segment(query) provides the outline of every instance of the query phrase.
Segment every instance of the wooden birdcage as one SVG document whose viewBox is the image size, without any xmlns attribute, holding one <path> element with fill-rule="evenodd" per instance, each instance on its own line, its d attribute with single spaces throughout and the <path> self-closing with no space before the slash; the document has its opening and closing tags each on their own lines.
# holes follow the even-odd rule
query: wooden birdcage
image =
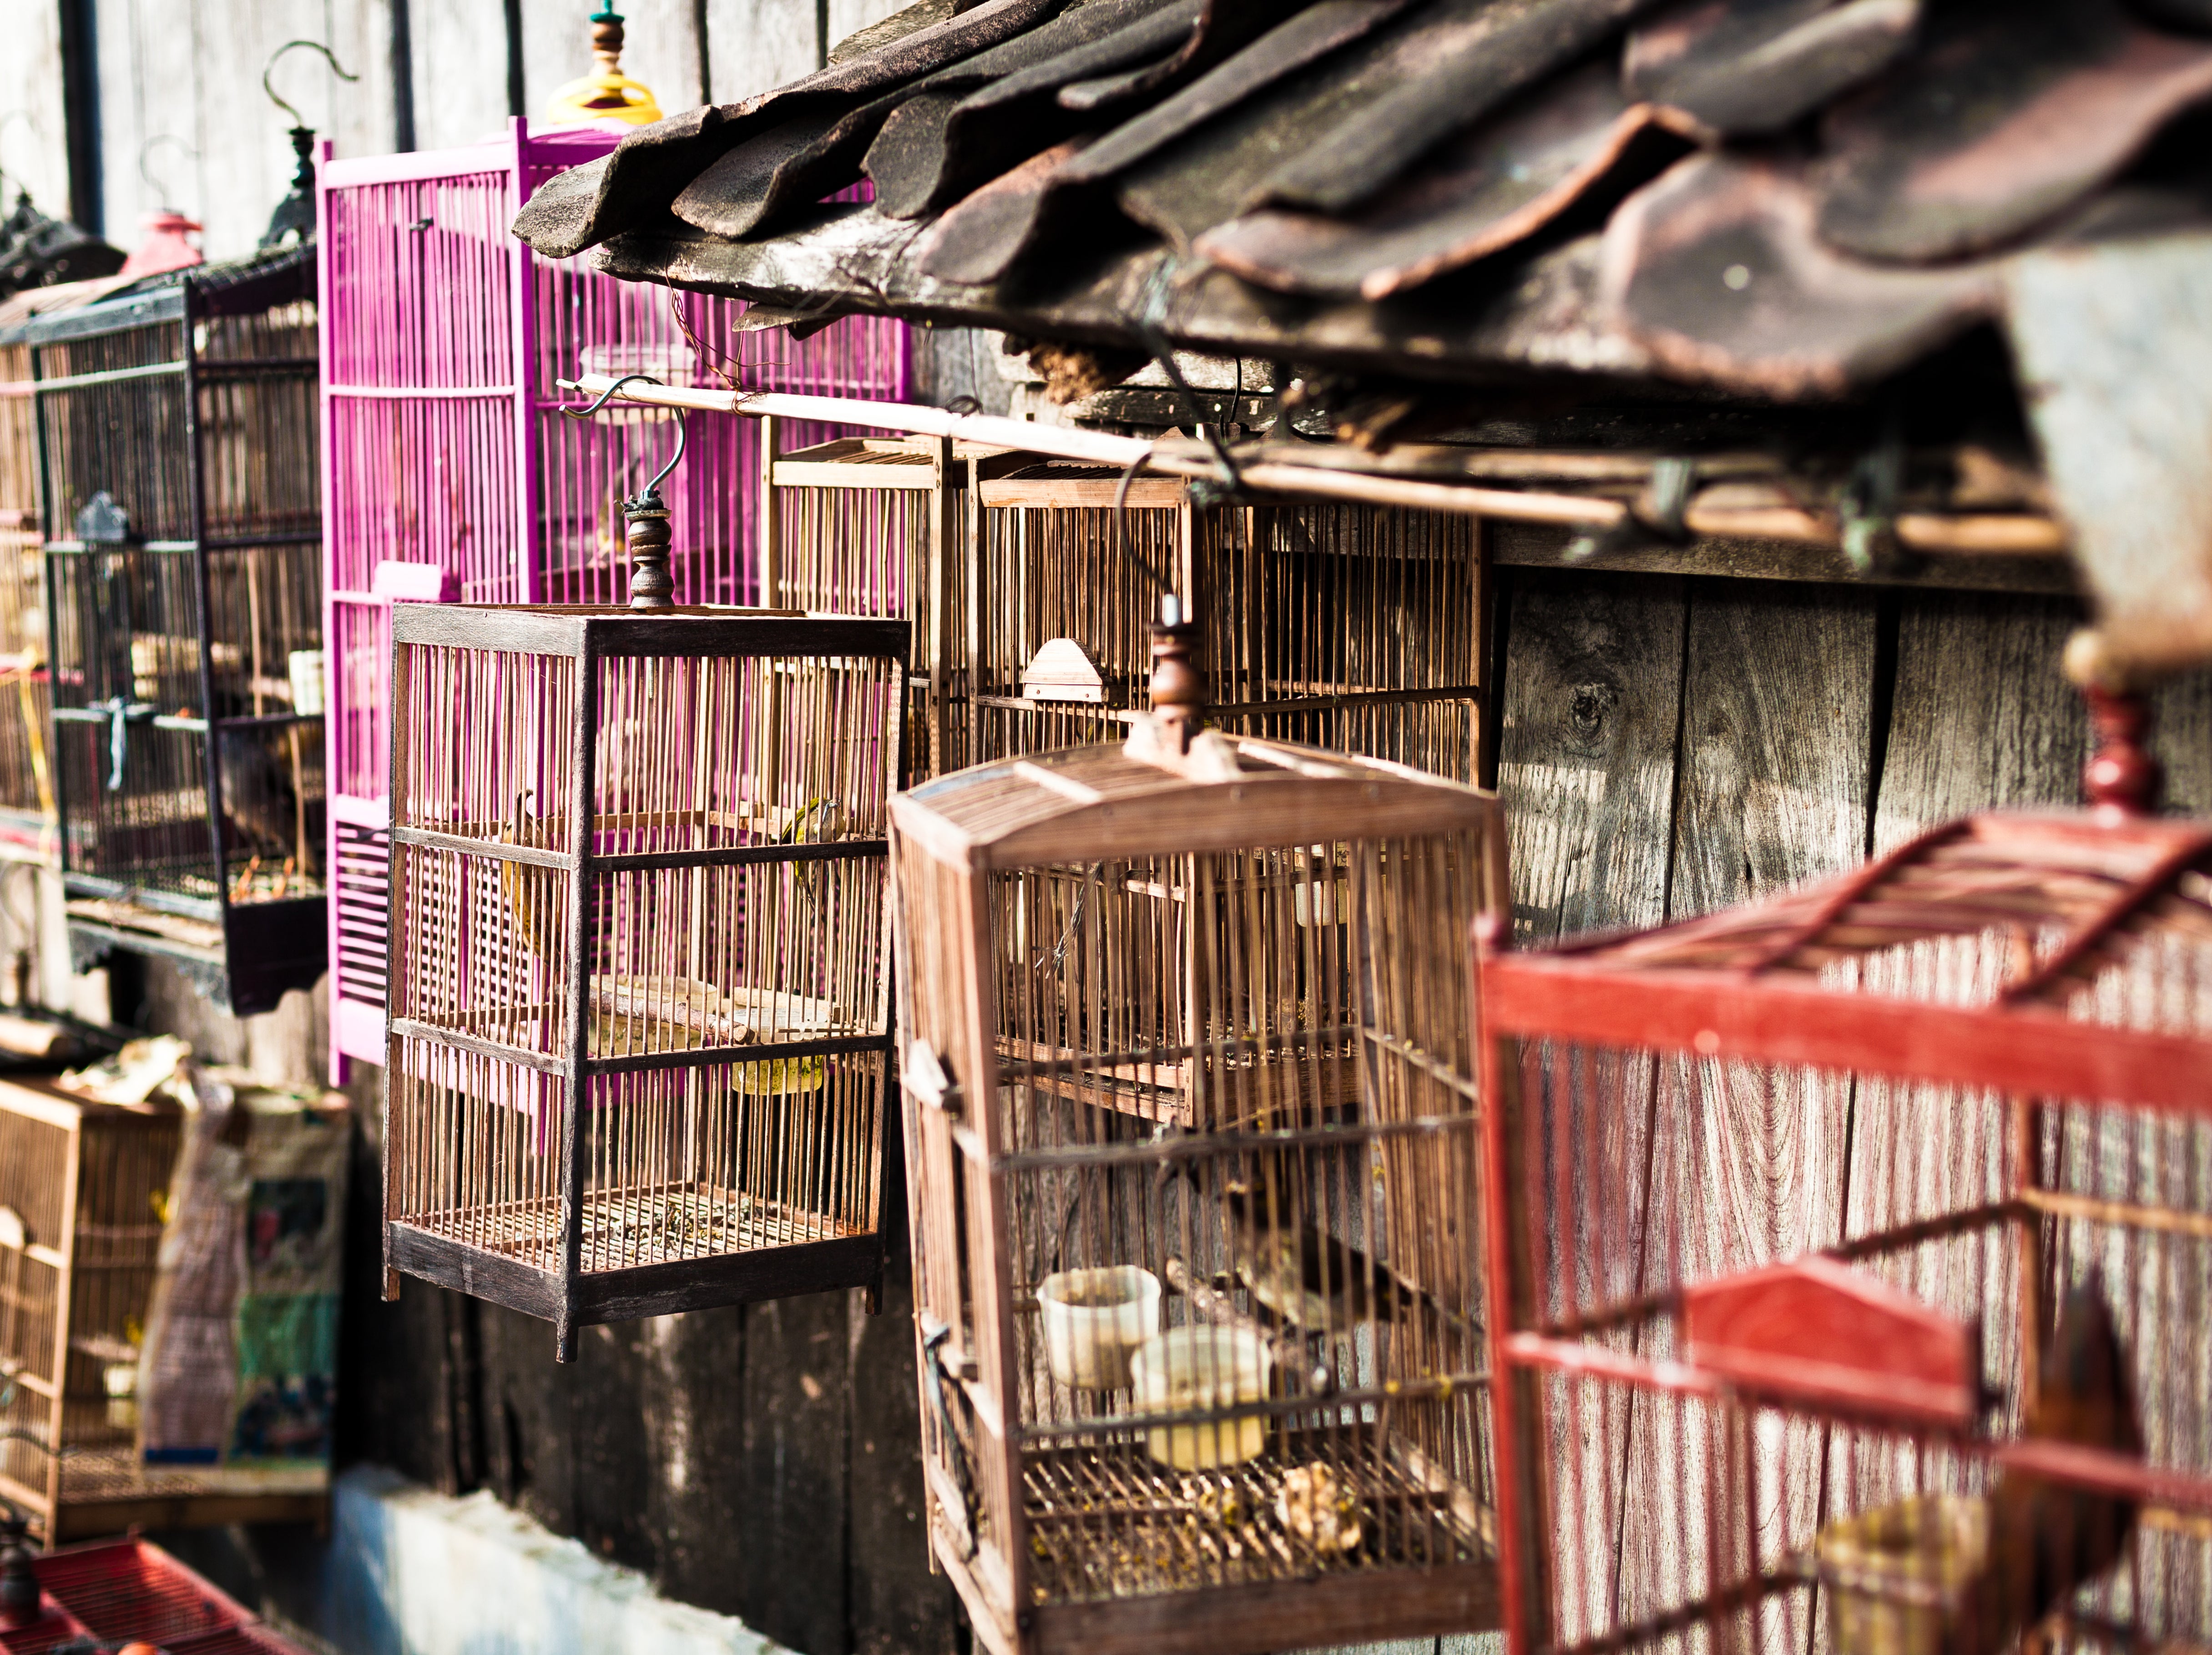
<svg viewBox="0 0 2212 1655">
<path fill-rule="evenodd" d="M 49 1546 L 142 1525 L 173 1527 L 264 1520 L 319 1519 L 327 1509 L 320 1462 L 311 1476 L 190 1462 L 150 1463 L 142 1452 L 138 1396 L 141 1347 L 155 1292 L 161 1243 L 175 1202 L 183 1110 L 166 1094 L 139 1103 L 99 1103 L 31 1080 L 0 1081 L 0 1496 L 22 1510 Z M 227 1371 L 228 1353 L 195 1352 L 210 1373 Z"/>
<path fill-rule="evenodd" d="M 402 605 L 395 611 L 392 879 L 385 1192 L 387 1293 L 411 1273 L 556 1322 L 558 1355 L 569 1358 L 578 1326 L 837 1287 L 880 1286 L 889 1026 L 885 806 L 900 778 L 906 630 L 901 621 L 670 606 L 665 508 L 650 491 L 629 503 L 633 611 Z"/>
<path fill-rule="evenodd" d="M 908 743 L 911 774 L 920 779 L 955 767 L 961 745 L 946 678 L 951 640 L 960 630 L 966 471 L 949 438 L 847 437 L 780 453 L 787 421 L 769 415 L 758 421 L 763 500 L 757 590 L 762 605 L 908 618 L 911 669 Z"/>
<path fill-rule="evenodd" d="M 1164 588 L 1186 593 L 1206 628 L 1202 654 L 1212 719 L 1226 731 L 1380 758 L 1471 783 L 1478 776 L 1482 636 L 1480 539 L 1474 520 L 1459 515 L 1345 504 L 1201 506 L 1181 479 L 1139 476 L 1126 483 L 1115 467 L 999 453 L 974 459 L 972 549 L 956 583 L 962 624 L 946 629 L 951 727 L 964 735 L 961 760 L 970 764 L 1121 736 L 1143 685 L 1153 593 Z"/>
<path fill-rule="evenodd" d="M 26 325 L 42 483 L 57 803 L 73 956 L 80 968 L 115 946 L 167 956 L 240 1015 L 272 1008 L 286 989 L 312 985 L 325 961 L 314 251 L 312 246 L 237 263 L 178 271 Z"/>
<path fill-rule="evenodd" d="M 1540 951 L 1485 952 L 1477 1001 L 1487 1038 L 1487 1173 L 1506 1603 L 1516 1651 L 1831 1650 L 1837 1655 L 1994 1655 L 2024 1634 L 2030 1647 L 2203 1648 L 2212 1628 L 2212 825 L 2124 817 L 2108 800 L 2095 815 L 1979 815 L 1929 831 L 1847 875 L 1700 919 Z"/>
<path fill-rule="evenodd" d="M 1463 930 L 1503 896 L 1502 842 L 1491 796 L 1392 764 L 1192 728 L 1191 628 L 1164 629 L 1150 714 L 1126 746 L 1091 745 L 963 770 L 900 796 L 891 813 L 899 897 L 902 1052 L 932 1542 L 988 1649 L 1250 1652 L 1497 1625 L 1476 1214 L 1477 1047 L 1463 1012 L 1472 966 Z"/>
</svg>

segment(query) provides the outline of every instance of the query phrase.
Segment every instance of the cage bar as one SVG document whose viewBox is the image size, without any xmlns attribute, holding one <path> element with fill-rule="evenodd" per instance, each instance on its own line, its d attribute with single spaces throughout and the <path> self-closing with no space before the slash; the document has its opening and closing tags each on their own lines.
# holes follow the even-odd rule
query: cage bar
<svg viewBox="0 0 2212 1655">
<path fill-rule="evenodd" d="M 323 754 L 316 666 L 321 639 L 319 490 L 316 473 L 314 253 L 311 247 L 152 277 L 72 311 L 40 316 L 24 326 L 39 446 L 53 706 L 53 779 L 73 960 L 79 970 L 115 946 L 169 957 L 206 992 L 241 1014 L 272 1008 L 285 990 L 313 984 L 325 962 Z"/>
<path fill-rule="evenodd" d="M 2021 1636 L 2054 1646 L 2203 1648 L 2212 1638 L 2212 827 L 2104 814 L 1978 816 L 1940 828 L 1837 880 L 1656 930 L 1484 958 L 1479 1003 L 1487 1037 L 1487 1200 L 1500 1310 L 1492 1345 L 1511 1639 L 1516 1650 L 1999 1651 Z"/>
<path fill-rule="evenodd" d="M 332 773 L 330 827 L 332 1071 L 384 1057 L 388 870 L 391 615 L 396 601 L 589 605 L 620 602 L 628 581 L 620 502 L 665 449 L 673 420 L 687 417 L 690 454 L 670 500 L 680 556 L 672 570 L 679 603 L 756 603 L 753 563 L 760 466 L 750 423 L 617 407 L 585 423 L 561 418 L 558 380 L 585 372 L 644 373 L 675 385 L 718 382 L 869 398 L 903 398 L 908 376 L 904 324 L 849 318 L 796 344 L 781 330 L 745 328 L 743 303 L 620 282 L 591 270 L 588 259 L 542 260 L 507 232 L 515 212 L 545 179 L 610 150 L 620 135 L 599 125 L 536 130 L 519 117 L 498 140 L 464 149 L 342 161 L 324 151 L 317 178 L 326 324 L 322 380 L 329 512 L 325 546 Z"/>
<path fill-rule="evenodd" d="M 763 500 L 757 578 L 762 604 L 908 618 L 910 671 L 907 745 L 911 773 L 918 780 L 956 767 L 962 742 L 952 720 L 957 704 L 948 677 L 953 638 L 964 624 L 959 608 L 966 552 L 965 488 L 969 466 L 949 440 L 923 437 L 848 436 L 784 450 L 790 421 L 769 415 L 758 420 Z"/>
<path fill-rule="evenodd" d="M 897 621 L 695 609 L 665 612 L 406 605 L 395 611 L 392 878 L 386 1155 L 387 1292 L 408 1272 L 553 1320 L 564 1360 L 580 1325 L 881 1281 L 889 1023 L 884 811 L 900 777 L 905 626 Z"/>
<path fill-rule="evenodd" d="M 894 801 L 904 1087 L 932 1546 L 991 1651 L 1255 1651 L 1479 1629 L 1498 1624 L 1476 1192 L 1479 1112 L 1465 928 L 1503 899 L 1503 840 L 1491 796 L 1389 763 L 1208 731 L 1182 749 L 1156 711 L 1130 745 L 1081 746 L 957 771 Z M 1167 636 L 1164 660 L 1188 648 L 1188 630 Z"/>
</svg>

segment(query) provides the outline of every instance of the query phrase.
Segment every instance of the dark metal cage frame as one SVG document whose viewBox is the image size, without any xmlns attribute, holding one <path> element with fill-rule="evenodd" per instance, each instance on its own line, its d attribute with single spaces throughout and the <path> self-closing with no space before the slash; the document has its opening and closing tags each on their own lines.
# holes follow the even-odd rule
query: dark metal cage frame
<svg viewBox="0 0 2212 1655">
<path fill-rule="evenodd" d="M 393 612 L 392 858 L 385 1136 L 386 1295 L 409 1273 L 554 1322 L 559 1360 L 572 1358 L 580 1326 L 841 1288 L 878 1293 L 892 1238 L 882 1198 L 899 1177 L 892 1093 L 886 805 L 902 776 L 907 626 L 900 620 L 729 610 L 628 611 L 399 605 Z"/>
<path fill-rule="evenodd" d="M 301 689 L 291 657 L 321 648 L 314 247 L 263 257 L 176 272 L 25 327 L 39 451 L 55 760 L 52 778 L 74 964 L 81 970 L 116 947 L 171 958 L 210 995 L 241 1014 L 272 1009 L 287 989 L 312 986 L 326 961 L 325 904 L 320 867 L 324 785 L 319 681 Z"/>
</svg>

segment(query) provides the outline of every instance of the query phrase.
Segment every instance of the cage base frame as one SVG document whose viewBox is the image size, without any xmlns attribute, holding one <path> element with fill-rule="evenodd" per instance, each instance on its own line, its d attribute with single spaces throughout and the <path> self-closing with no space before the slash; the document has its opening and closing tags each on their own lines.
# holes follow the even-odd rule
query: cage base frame
<svg viewBox="0 0 2212 1655">
<path fill-rule="evenodd" d="M 220 921 L 221 940 L 209 947 L 106 920 L 70 916 L 67 922 L 72 970 L 82 972 L 116 950 L 167 959 L 179 967 L 199 992 L 239 1017 L 274 1011 L 288 990 L 310 989 L 326 970 L 327 902 L 319 891 L 313 895 L 228 906 Z M 84 890 L 65 875 L 65 889 L 69 896 L 108 896 L 107 889 Z"/>
<path fill-rule="evenodd" d="M 390 1222 L 385 1226 L 389 1269 L 550 1322 L 591 1325 L 856 1287 L 878 1294 L 884 1279 L 884 1238 L 874 1232 L 738 1253 L 675 1260 L 579 1275 L 566 1307 L 561 1275 L 405 1223 Z"/>
<path fill-rule="evenodd" d="M 1009 1628 L 939 1513 L 933 1512 L 933 1550 L 958 1595 L 980 1642 L 993 1655 L 1035 1655 L 1043 1651 L 1080 1650 L 1086 1655 L 1155 1655 L 1162 1647 L 1204 1647 L 1215 1655 L 1267 1655 L 1274 1650 L 1494 1630 L 1504 1626 L 1498 1566 L 1487 1560 L 1391 1572 L 1392 1600 L 1387 1616 L 1377 1616 L 1374 1575 L 1365 1572 L 1332 1573 L 1092 1602 L 1019 1608 Z"/>
<path fill-rule="evenodd" d="M 73 1498 L 65 1489 L 57 1510 L 44 1491 L 0 1472 L 0 1494 L 19 1506 L 30 1519 L 31 1529 L 48 1548 L 76 1541 L 109 1537 L 133 1529 L 207 1528 L 240 1523 L 280 1522 L 326 1524 L 329 1508 L 328 1492 L 243 1490 L 165 1492 L 155 1485 Z"/>
</svg>

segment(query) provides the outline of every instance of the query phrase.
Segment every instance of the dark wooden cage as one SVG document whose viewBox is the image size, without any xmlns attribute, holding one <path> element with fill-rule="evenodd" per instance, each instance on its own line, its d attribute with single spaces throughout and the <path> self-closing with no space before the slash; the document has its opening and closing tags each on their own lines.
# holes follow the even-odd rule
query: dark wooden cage
<svg viewBox="0 0 2212 1655">
<path fill-rule="evenodd" d="M 1838 879 L 1657 930 L 1484 958 L 1478 1005 L 1491 1044 L 1486 1082 L 1499 1472 L 1513 1646 L 1518 1651 L 1832 1650 L 1838 1655 L 1993 1655 L 2024 1634 L 2027 1647 L 2203 1648 L 2212 1633 L 2212 826 L 2077 815 L 1984 815 L 1935 830 Z"/>
<path fill-rule="evenodd" d="M 53 806 L 47 751 L 50 696 L 46 666 L 44 591 L 35 415 L 32 397 L 29 350 L 17 332 L 31 313 L 20 299 L 0 306 L 0 810 L 52 818 Z"/>
<path fill-rule="evenodd" d="M 895 800 L 902 1050 L 932 1544 L 991 1651 L 1255 1652 L 1497 1625 L 1476 1192 L 1476 1044 L 1464 1020 L 1471 966 L 1463 929 L 1502 897 L 1502 843 L 1490 796 L 1386 764 L 1208 732 L 1178 766 L 1102 744 L 970 769 Z M 1319 1299 L 1297 1287 L 1302 1269 L 1342 1285 Z"/>
<path fill-rule="evenodd" d="M 394 611 L 393 809 L 385 1200 L 388 1293 L 405 1271 L 556 1321 L 564 1360 L 580 1325 L 881 1281 L 889 1013 L 885 808 L 899 776 L 906 630 L 902 622 L 730 611 L 536 610 L 399 605 Z"/>
<path fill-rule="evenodd" d="M 1336 504 L 1206 506 L 1180 479 L 1141 475 L 1127 482 L 1112 467 L 1006 453 L 973 458 L 971 542 L 955 601 L 963 624 L 946 628 L 951 725 L 962 738 L 961 762 L 973 764 L 1082 743 L 1119 739 L 1143 696 L 1152 598 L 1159 589 L 1184 593 L 1206 628 L 1201 653 L 1212 720 L 1224 730 L 1379 758 L 1471 783 L 1478 776 L 1482 626 L 1480 538 L 1473 518 L 1396 508 Z"/>
<path fill-rule="evenodd" d="M 25 326 L 41 475 L 60 854 L 78 966 L 116 946 L 168 956 L 240 1014 L 272 1008 L 286 989 L 311 985 L 325 961 L 316 312 L 313 248 L 178 271 Z"/>
</svg>

